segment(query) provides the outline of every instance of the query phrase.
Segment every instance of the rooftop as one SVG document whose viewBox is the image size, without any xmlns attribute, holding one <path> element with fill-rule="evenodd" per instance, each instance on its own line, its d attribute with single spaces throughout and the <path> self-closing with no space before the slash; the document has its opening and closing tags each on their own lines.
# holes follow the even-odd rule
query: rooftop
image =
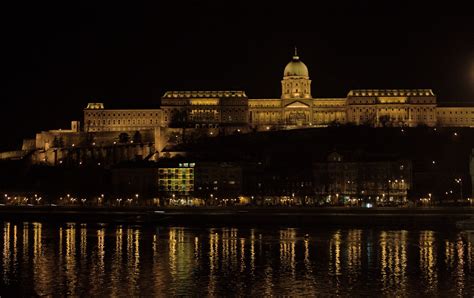
<svg viewBox="0 0 474 298">
<path fill-rule="evenodd" d="M 216 97 L 220 98 L 225 97 L 247 97 L 244 91 L 167 91 L 163 96 L 163 98 L 201 98 Z"/>
<path fill-rule="evenodd" d="M 368 97 L 375 96 L 435 96 L 431 89 L 360 89 L 356 90 L 352 90 L 348 93 L 347 97 L 354 96 L 363 96 L 361 97 L 368 96 Z"/>
</svg>

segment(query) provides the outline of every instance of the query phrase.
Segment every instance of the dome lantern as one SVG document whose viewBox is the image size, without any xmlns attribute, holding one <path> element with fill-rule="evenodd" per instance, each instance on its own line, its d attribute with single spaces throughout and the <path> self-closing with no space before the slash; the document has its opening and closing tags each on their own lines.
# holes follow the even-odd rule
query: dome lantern
<svg viewBox="0 0 474 298">
<path fill-rule="evenodd" d="M 297 52 L 297 48 L 295 46 L 295 52 L 291 62 L 289 62 L 285 68 L 284 73 L 284 77 L 294 76 L 305 77 L 309 77 L 309 74 L 308 69 L 306 66 L 300 59 Z"/>
</svg>

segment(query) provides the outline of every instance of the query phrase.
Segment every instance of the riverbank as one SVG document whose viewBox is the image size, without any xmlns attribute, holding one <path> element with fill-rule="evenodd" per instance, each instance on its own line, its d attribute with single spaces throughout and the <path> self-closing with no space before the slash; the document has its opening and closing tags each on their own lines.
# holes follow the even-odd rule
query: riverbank
<svg viewBox="0 0 474 298">
<path fill-rule="evenodd" d="M 130 208 L 84 207 L 46 206 L 24 207 L 14 206 L 1 206 L 0 215 L 3 220 L 14 221 L 69 222 L 102 223 L 158 224 L 167 225 L 244 225 L 248 224 L 255 225 L 334 226 L 359 226 L 363 227 L 382 226 L 405 227 L 433 227 L 431 226 L 454 228 L 457 221 L 467 219 L 474 216 L 474 208 L 470 207 L 395 208 L 354 208 L 340 207 L 318 208 L 292 207 L 229 207 L 171 208 L 134 207 Z"/>
</svg>

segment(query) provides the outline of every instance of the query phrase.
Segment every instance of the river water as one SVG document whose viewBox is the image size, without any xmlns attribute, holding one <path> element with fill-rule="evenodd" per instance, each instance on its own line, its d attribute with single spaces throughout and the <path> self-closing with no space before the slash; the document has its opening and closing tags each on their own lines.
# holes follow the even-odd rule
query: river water
<svg viewBox="0 0 474 298">
<path fill-rule="evenodd" d="M 400 296 L 439 295 L 474 296 L 474 249 L 467 233 L 454 230 L 353 229 L 266 227 L 218 227 L 214 228 L 84 224 L 58 224 L 11 222 L 2 222 L 0 226 L 0 296 L 70 295 L 115 296 L 171 296 L 175 295 L 222 296 L 226 295 L 249 296 L 285 295 Z"/>
</svg>

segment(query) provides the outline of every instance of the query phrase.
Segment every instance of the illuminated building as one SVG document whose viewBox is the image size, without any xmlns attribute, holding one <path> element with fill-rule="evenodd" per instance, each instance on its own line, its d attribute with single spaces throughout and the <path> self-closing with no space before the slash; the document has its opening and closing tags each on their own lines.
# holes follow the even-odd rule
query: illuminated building
<svg viewBox="0 0 474 298">
<path fill-rule="evenodd" d="M 313 98 L 311 91 L 311 82 L 308 69 L 295 51 L 293 58 L 285 67 L 281 84 L 281 98 L 248 99 L 244 91 L 168 91 L 162 96 L 160 109 L 124 110 L 105 109 L 103 103 L 90 103 L 84 111 L 84 131 L 128 131 L 183 126 L 191 128 L 226 128 L 233 131 L 237 129 L 245 130 L 249 127 L 260 129 L 283 129 L 295 127 L 308 127 L 343 124 L 365 125 L 378 127 L 387 126 L 401 126 L 414 127 L 420 125 L 435 126 L 474 127 L 474 106 L 452 106 L 438 105 L 436 96 L 431 89 L 370 89 L 350 90 L 345 98 Z"/>
<path fill-rule="evenodd" d="M 412 90 L 398 89 L 379 89 L 351 90 L 345 98 L 312 98 L 311 93 L 311 82 L 307 68 L 296 53 L 292 60 L 285 68 L 282 83 L 282 94 L 280 99 L 249 99 L 249 125 L 262 129 L 321 126 L 333 124 L 343 124 L 366 125 L 378 127 L 383 126 L 407 126 L 412 127 L 420 125 L 436 126 L 437 122 L 436 97 L 430 89 L 416 89 Z M 474 126 L 474 107 L 472 107 L 472 117 L 467 121 L 456 121 L 452 119 L 448 122 L 450 126 Z"/>
<path fill-rule="evenodd" d="M 85 123 L 84 132 L 123 131 L 133 131 L 150 129 L 161 126 L 161 109 L 138 109 L 134 110 L 126 109 L 105 109 L 104 104 L 102 103 L 89 103 L 84 110 L 84 125 Z"/>
<path fill-rule="evenodd" d="M 407 201 L 408 192 L 412 187 L 412 162 L 407 160 L 389 159 L 376 160 L 372 158 L 368 160 L 361 160 L 354 158 L 351 160 L 345 160 L 343 156 L 337 152 L 333 152 L 328 157 L 326 162 L 313 162 L 313 169 L 315 192 L 316 194 L 327 199 L 329 203 L 335 204 L 350 203 L 352 199 L 359 198 L 381 205 L 393 205 L 405 202 Z"/>
<path fill-rule="evenodd" d="M 239 163 L 221 162 L 199 162 L 196 167 L 195 180 L 195 191 L 196 195 L 206 197 L 212 194 L 217 197 L 224 198 L 234 198 L 242 193 L 242 183 L 243 179 L 242 172 L 242 167 Z"/>
<path fill-rule="evenodd" d="M 175 197 L 189 196 L 194 192 L 194 188 L 195 182 L 194 178 L 195 174 L 195 163 L 182 162 L 184 163 L 173 164 L 175 163 L 163 163 L 159 166 L 158 185 L 158 190 L 160 194 L 164 196 L 169 198 L 174 196 Z"/>
<path fill-rule="evenodd" d="M 248 99 L 244 91 L 169 91 L 164 94 L 161 103 L 161 107 L 163 118 L 163 126 L 168 127 L 182 124 L 178 122 L 185 122 L 189 127 L 200 128 L 234 127 L 237 128 L 248 125 Z"/>
<path fill-rule="evenodd" d="M 34 140 L 25 140 L 22 150 L 0 154 L 0 158 L 5 159 L 22 158 L 30 152 L 35 152 L 32 160 L 36 163 L 43 163 L 57 165 L 58 161 L 72 158 L 76 164 L 81 163 L 83 157 L 94 156 L 117 155 L 114 149 L 98 152 L 94 148 L 90 154 L 89 146 L 108 147 L 119 144 L 129 146 L 118 160 L 125 160 L 139 156 L 156 160 L 161 157 L 166 146 L 173 143 L 171 136 L 190 134 L 199 130 L 211 136 L 234 133 L 245 133 L 251 130 L 273 130 L 344 125 L 363 125 L 375 127 L 414 127 L 419 126 L 474 127 L 474 105 L 438 104 L 436 94 L 430 89 L 369 89 L 351 90 L 344 98 L 320 98 L 312 96 L 310 72 L 295 50 L 294 56 L 284 69 L 281 84 L 281 98 L 268 98 L 258 99 L 248 98 L 244 91 L 168 91 L 162 96 L 160 107 L 136 109 L 119 109 L 106 107 L 102 102 L 89 103 L 84 110 L 83 129 L 79 126 L 79 121 L 74 121 L 71 130 L 58 130 L 44 131 L 37 134 Z M 138 141 L 132 138 L 138 133 L 142 136 Z M 124 142 L 121 134 L 129 135 Z M 141 143 L 143 147 L 137 147 L 132 144 Z M 70 151 L 72 147 L 76 148 L 74 152 Z"/>
</svg>

